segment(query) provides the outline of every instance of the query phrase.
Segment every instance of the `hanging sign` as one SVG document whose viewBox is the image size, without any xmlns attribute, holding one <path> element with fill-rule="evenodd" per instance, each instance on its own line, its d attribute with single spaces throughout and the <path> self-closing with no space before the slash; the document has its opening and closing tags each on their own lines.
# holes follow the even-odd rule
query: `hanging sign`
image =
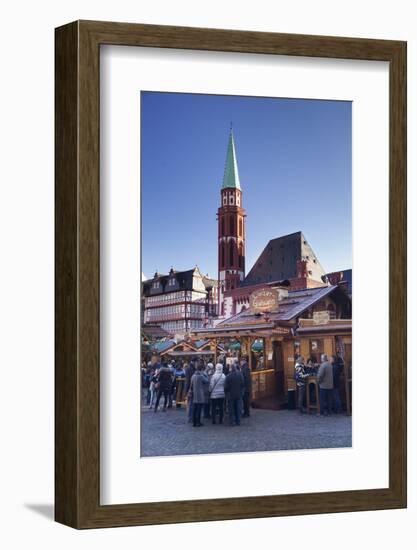
<svg viewBox="0 0 417 550">
<path fill-rule="evenodd" d="M 313 324 L 316 325 L 324 325 L 329 323 L 330 319 L 330 315 L 328 311 L 318 311 L 313 313 Z"/>
<path fill-rule="evenodd" d="M 266 287 L 267 288 L 262 288 L 254 292 L 250 295 L 250 308 L 253 313 L 258 313 L 276 311 L 278 310 L 278 295 L 277 290 Z"/>
</svg>

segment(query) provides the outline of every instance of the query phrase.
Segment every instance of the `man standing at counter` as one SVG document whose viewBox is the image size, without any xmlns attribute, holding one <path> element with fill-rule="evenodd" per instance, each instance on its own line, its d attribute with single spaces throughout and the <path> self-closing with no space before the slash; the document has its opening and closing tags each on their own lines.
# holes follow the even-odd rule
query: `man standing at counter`
<svg viewBox="0 0 417 550">
<path fill-rule="evenodd" d="M 305 370 L 304 357 L 300 356 L 296 359 L 295 368 L 295 378 L 297 386 L 298 392 L 298 408 L 301 414 L 305 413 L 306 409 L 304 408 L 304 404 L 306 393 L 306 382 L 305 380 L 308 375 Z"/>
<path fill-rule="evenodd" d="M 333 385 L 333 366 L 328 360 L 327 354 L 322 354 L 321 359 L 321 364 L 318 371 L 318 380 L 320 392 L 320 402 L 321 414 L 326 416 L 330 415 L 332 405 Z"/>
</svg>

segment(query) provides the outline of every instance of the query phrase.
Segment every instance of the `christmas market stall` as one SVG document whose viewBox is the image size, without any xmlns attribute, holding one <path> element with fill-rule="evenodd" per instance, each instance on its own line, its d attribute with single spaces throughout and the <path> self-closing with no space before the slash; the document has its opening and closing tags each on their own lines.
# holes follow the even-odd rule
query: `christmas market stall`
<svg viewBox="0 0 417 550">
<path fill-rule="evenodd" d="M 236 355 L 240 358 L 247 358 L 252 376 L 252 405 L 260 407 L 278 409 L 287 406 L 287 390 L 293 386 L 295 359 L 301 353 L 306 359 L 312 356 L 319 362 L 321 353 L 334 354 L 338 351 L 343 355 L 347 372 L 346 381 L 351 380 L 351 299 L 343 287 L 338 285 L 333 285 L 300 290 L 290 290 L 286 287 L 267 287 L 257 290 L 251 294 L 249 307 L 241 312 L 222 321 L 217 326 L 193 331 L 192 337 L 209 339 L 216 343 L 240 342 L 240 349 Z"/>
</svg>

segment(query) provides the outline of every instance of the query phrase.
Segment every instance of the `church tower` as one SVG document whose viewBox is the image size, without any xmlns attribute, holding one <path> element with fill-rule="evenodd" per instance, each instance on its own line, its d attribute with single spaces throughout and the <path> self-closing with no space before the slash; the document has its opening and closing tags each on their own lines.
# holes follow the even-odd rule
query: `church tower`
<svg viewBox="0 0 417 550">
<path fill-rule="evenodd" d="M 242 194 L 239 177 L 233 132 L 231 128 L 230 132 L 223 183 L 221 190 L 221 205 L 218 209 L 218 273 L 219 293 L 218 297 L 219 309 L 219 315 L 224 315 L 224 293 L 239 286 L 245 277 L 245 221 L 246 213 L 242 206 Z"/>
</svg>

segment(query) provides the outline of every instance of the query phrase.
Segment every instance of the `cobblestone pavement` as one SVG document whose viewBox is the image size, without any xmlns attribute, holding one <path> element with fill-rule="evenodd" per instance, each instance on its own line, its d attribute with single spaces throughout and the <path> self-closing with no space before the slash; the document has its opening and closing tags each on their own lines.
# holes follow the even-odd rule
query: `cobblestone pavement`
<svg viewBox="0 0 417 550">
<path fill-rule="evenodd" d="M 242 418 L 241 426 L 231 426 L 226 423 L 222 425 L 213 425 L 209 419 L 203 419 L 204 427 L 194 428 L 188 423 L 185 409 L 168 409 L 165 413 L 161 410 L 156 413 L 144 406 L 141 418 L 141 457 L 160 456 L 264 451 L 348 447 L 352 446 L 351 418 L 343 414 L 326 417 L 306 414 L 302 415 L 297 411 L 283 410 L 279 411 L 252 409 L 250 418 Z"/>
</svg>

